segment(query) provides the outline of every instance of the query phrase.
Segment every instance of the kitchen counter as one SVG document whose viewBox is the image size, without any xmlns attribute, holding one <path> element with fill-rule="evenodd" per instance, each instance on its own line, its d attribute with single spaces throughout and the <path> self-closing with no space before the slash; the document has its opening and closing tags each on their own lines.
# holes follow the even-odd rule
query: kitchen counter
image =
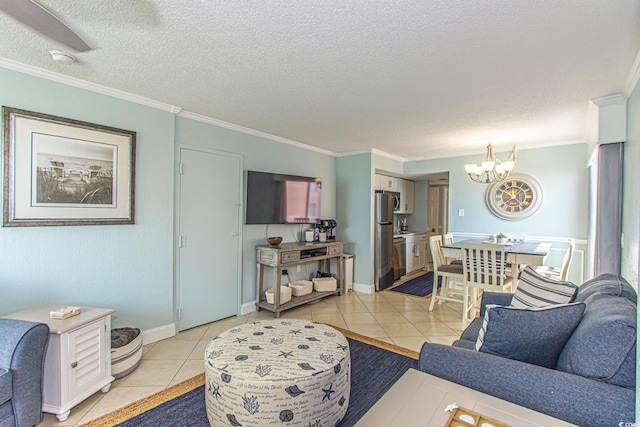
<svg viewBox="0 0 640 427">
<path fill-rule="evenodd" d="M 395 237 L 403 238 L 397 242 L 404 247 L 404 264 L 405 262 L 404 274 L 410 274 L 418 270 L 424 270 L 426 266 L 426 253 L 427 231 L 411 231 L 394 236 Z"/>
<path fill-rule="evenodd" d="M 409 231 L 404 233 L 398 234 L 394 234 L 394 238 L 400 237 L 404 237 L 412 235 L 425 234 L 426 234 L 426 231 Z"/>
</svg>

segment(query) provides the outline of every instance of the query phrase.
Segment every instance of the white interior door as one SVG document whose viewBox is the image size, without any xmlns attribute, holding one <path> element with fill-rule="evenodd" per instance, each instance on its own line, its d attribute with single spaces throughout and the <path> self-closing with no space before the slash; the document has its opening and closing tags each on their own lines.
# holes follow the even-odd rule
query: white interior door
<svg viewBox="0 0 640 427">
<path fill-rule="evenodd" d="M 449 192 L 449 187 L 444 185 L 443 190 L 444 194 L 443 195 L 443 200 L 441 208 L 442 227 L 443 235 L 449 231 L 448 226 L 448 214 Z"/>
<path fill-rule="evenodd" d="M 179 202 L 178 297 L 178 314 L 179 330 L 187 329 L 237 314 L 239 301 L 241 256 L 239 251 L 241 223 L 241 177 L 242 169 L 240 157 L 185 148 L 180 148 Z"/>
<path fill-rule="evenodd" d="M 435 235 L 442 234 L 439 218 L 440 208 L 440 187 L 435 186 L 433 187 L 429 187 L 428 192 L 428 213 L 427 224 L 428 228 L 427 233 L 427 263 L 431 263 L 432 259 L 429 242 L 428 238 Z"/>
</svg>

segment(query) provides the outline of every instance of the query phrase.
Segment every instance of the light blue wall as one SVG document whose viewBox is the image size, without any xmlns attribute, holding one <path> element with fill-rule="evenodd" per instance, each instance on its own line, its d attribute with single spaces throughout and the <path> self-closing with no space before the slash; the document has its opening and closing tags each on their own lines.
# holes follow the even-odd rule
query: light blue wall
<svg viewBox="0 0 640 427">
<path fill-rule="evenodd" d="M 627 109 L 627 140 L 624 145 L 624 155 L 625 161 L 624 166 L 623 189 L 623 233 L 624 237 L 622 255 L 621 274 L 638 289 L 640 262 L 639 252 L 640 246 L 640 169 L 637 164 L 640 159 L 640 86 L 636 85 L 635 89 L 628 100 Z"/>
<path fill-rule="evenodd" d="M 336 218 L 336 160 L 334 156 L 324 154 L 250 135 L 206 123 L 178 117 L 176 121 L 176 143 L 203 147 L 209 149 L 242 155 L 245 170 L 252 170 L 318 177 L 322 178 L 322 218 Z M 256 284 L 256 261 L 255 246 L 266 244 L 267 227 L 270 236 L 281 235 L 286 243 L 298 239 L 302 240 L 301 231 L 307 227 L 298 225 L 244 225 L 242 232 L 243 262 L 242 273 L 242 303 L 255 302 Z M 289 271 L 291 280 L 307 278 L 307 268 L 300 272 Z M 338 220 L 337 235 L 338 240 L 346 240 L 342 223 Z M 212 191 L 220 184 L 212 183 Z"/>
<path fill-rule="evenodd" d="M 0 101 L 2 105 L 129 130 L 137 131 L 136 192 L 136 224 L 129 226 L 28 227 L 0 228 L 0 255 L 3 261 L 0 266 L 0 316 L 45 303 L 110 307 L 118 310 L 113 318 L 113 326 L 136 325 L 144 330 L 172 323 L 174 319 L 174 185 L 176 144 L 185 144 L 242 155 L 245 169 L 279 172 L 323 178 L 322 217 L 336 218 L 336 184 L 335 157 L 185 118 L 178 118 L 167 112 L 82 89 L 0 68 Z M 243 226 L 242 302 L 255 301 L 255 245 L 265 243 L 267 226 Z M 268 235 L 282 235 L 287 242 L 296 239 L 303 226 L 270 226 Z M 225 183 L 212 183 L 212 191 Z M 338 238 L 343 238 L 338 227 Z"/>
<path fill-rule="evenodd" d="M 486 185 L 472 182 L 464 171 L 464 164 L 481 162 L 483 156 L 479 155 L 409 162 L 405 166 L 405 174 L 434 173 L 449 170 L 449 230 L 457 232 L 521 234 L 536 236 L 567 237 L 586 239 L 587 230 L 588 172 L 586 165 L 586 143 L 562 146 L 518 151 L 514 173 L 523 173 L 531 176 L 538 181 L 542 188 L 543 196 L 542 204 L 537 212 L 529 218 L 518 221 L 509 221 L 498 218 L 491 213 L 485 203 Z M 457 214 L 459 209 L 464 209 L 465 215 L 461 218 Z M 498 153 L 498 157 L 506 157 L 505 153 Z"/>
<path fill-rule="evenodd" d="M 373 173 L 377 169 L 381 171 L 391 172 L 392 173 L 403 174 L 404 165 L 403 162 L 388 157 L 380 154 L 373 153 L 371 156 L 372 161 Z"/>
<path fill-rule="evenodd" d="M 515 172 L 528 174 L 537 180 L 542 187 L 543 201 L 538 211 L 529 218 L 518 221 L 509 221 L 501 219 L 492 214 L 485 204 L 486 185 L 472 182 L 464 171 L 464 164 L 481 162 L 483 155 L 464 156 L 430 160 L 412 161 L 404 163 L 376 154 L 371 155 L 370 167 L 371 185 L 369 192 L 373 193 L 373 175 L 376 169 L 408 175 L 449 172 L 449 231 L 468 233 L 494 234 L 499 232 L 536 237 L 571 238 L 585 240 L 587 235 L 588 177 L 586 144 L 569 145 L 518 151 Z M 367 185 L 366 172 L 361 169 L 367 167 L 368 159 L 366 155 L 341 157 L 338 161 L 339 183 L 344 182 L 366 191 Z M 363 262 L 361 255 L 356 262 L 356 283 L 373 283 L 372 261 Z M 372 249 L 372 237 L 365 238 L 364 223 L 361 231 L 348 237 L 350 241 L 357 242 L 354 251 L 358 254 L 366 253 Z M 575 257 L 571 267 L 570 278 L 575 281 L 580 281 L 584 272 L 581 268 L 585 245 L 577 244 L 579 255 Z M 369 217 L 369 235 L 372 236 L 373 213 L 364 212 L 366 204 L 362 203 L 354 211 L 346 211 L 348 221 Z M 547 260 L 553 265 L 561 262 L 565 245 L 558 242 Z M 426 183 L 417 182 L 415 203 L 427 203 Z M 427 217 L 407 215 L 410 228 L 420 228 Z M 465 217 L 456 216 L 460 208 L 465 210 Z M 508 153 L 497 153 L 498 157 L 506 157 Z M 338 207 L 345 201 L 339 196 Z M 367 266 L 370 273 L 367 281 Z"/>
<path fill-rule="evenodd" d="M 166 112 L 16 72 L 0 68 L 0 105 L 120 128 L 137 132 L 136 187 L 136 225 L 31 227 L 0 228 L 0 316 L 42 304 L 81 305 L 113 308 L 117 310 L 113 318 L 113 326 L 135 325 L 145 329 L 173 322 L 173 234 L 174 116 Z"/>
<path fill-rule="evenodd" d="M 501 232 L 526 235 L 586 238 L 588 181 L 585 144 L 519 151 L 515 172 L 528 173 L 541 183 L 544 195 L 541 209 L 530 219 L 512 222 L 498 219 L 489 212 L 484 202 L 485 186 L 471 182 L 463 171 L 463 164 L 482 160 L 480 155 L 403 163 L 377 154 L 363 154 L 338 158 L 173 115 L 156 109 L 0 68 L 0 101 L 2 105 L 137 131 L 136 226 L 92 226 L 0 228 L 0 290 L 4 296 L 0 304 L 0 315 L 46 303 L 108 306 L 117 310 L 113 325 L 133 324 L 145 329 L 171 323 L 173 319 L 173 221 L 175 144 L 188 144 L 242 155 L 245 169 L 261 170 L 323 177 L 322 216 L 338 220 L 338 238 L 350 242 L 345 251 L 355 254 L 354 282 L 373 284 L 373 207 L 374 173 L 376 169 L 407 174 L 450 172 L 450 206 L 449 229 L 462 232 L 487 233 Z M 626 145 L 624 228 L 626 233 L 623 268 L 637 283 L 638 259 L 638 171 L 630 160 L 639 158 L 640 134 L 640 102 L 637 90 L 629 101 L 629 141 Z M 264 243 L 267 226 L 243 226 L 242 302 L 252 302 L 255 297 L 255 245 Z M 302 228 L 298 226 L 270 226 L 269 233 L 294 240 Z M 416 203 L 421 203 L 422 191 L 419 182 L 416 187 Z M 465 218 L 454 215 L 460 207 L 465 209 Z"/>
<path fill-rule="evenodd" d="M 372 162 L 370 153 L 337 158 L 336 168 L 337 186 L 337 202 L 338 210 L 337 218 L 339 231 L 346 241 L 351 243 L 344 248 L 346 252 L 354 254 L 354 283 L 368 285 L 373 284 L 373 236 L 372 232 L 373 214 L 373 185 Z"/>
<path fill-rule="evenodd" d="M 404 169 L 405 174 L 417 174 L 449 172 L 449 231 L 463 233 L 494 234 L 500 232 L 510 235 L 525 235 L 531 237 L 551 237 L 559 240 L 554 246 L 546 262 L 550 265 L 560 265 L 566 245 L 562 239 L 573 238 L 584 241 L 587 235 L 588 177 L 586 144 L 570 145 L 518 151 L 515 173 L 523 173 L 531 176 L 540 183 L 543 194 L 543 201 L 538 211 L 530 217 L 520 221 L 507 221 L 494 216 L 486 205 L 485 198 L 487 185 L 472 182 L 464 171 L 464 164 L 481 162 L 483 156 L 479 155 L 407 162 Z M 579 283 L 585 278 L 584 259 L 586 247 L 585 243 L 578 243 L 570 269 L 569 279 Z M 464 209 L 464 217 L 458 217 L 458 209 Z M 507 153 L 497 153 L 499 158 L 506 158 Z"/>
</svg>

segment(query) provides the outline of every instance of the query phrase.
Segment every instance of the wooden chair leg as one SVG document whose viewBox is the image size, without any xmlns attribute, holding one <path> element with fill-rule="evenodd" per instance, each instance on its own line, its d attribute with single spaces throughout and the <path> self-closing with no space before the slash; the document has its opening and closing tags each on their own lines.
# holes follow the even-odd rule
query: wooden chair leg
<svg viewBox="0 0 640 427">
<path fill-rule="evenodd" d="M 474 287 L 473 290 L 472 296 L 471 315 L 469 318 L 471 322 L 475 317 L 476 315 L 477 304 L 479 297 L 479 289 Z"/>
<path fill-rule="evenodd" d="M 467 318 L 469 306 L 468 307 L 469 299 L 469 292 L 468 287 L 464 284 L 463 291 L 463 301 L 462 322 L 462 327 L 463 331 L 466 328 Z"/>
<path fill-rule="evenodd" d="M 447 290 L 448 289 L 449 277 L 447 276 L 442 276 L 441 281 L 440 292 L 440 296 L 438 300 L 438 304 L 441 305 L 443 301 L 441 298 L 445 296 L 445 298 L 449 296 Z"/>
<path fill-rule="evenodd" d="M 433 283 L 431 301 L 429 307 L 429 311 L 432 311 L 434 306 L 435 301 L 437 297 L 438 286 L 438 275 L 434 275 L 434 281 Z M 440 291 L 442 296 L 443 287 L 441 287 Z"/>
</svg>

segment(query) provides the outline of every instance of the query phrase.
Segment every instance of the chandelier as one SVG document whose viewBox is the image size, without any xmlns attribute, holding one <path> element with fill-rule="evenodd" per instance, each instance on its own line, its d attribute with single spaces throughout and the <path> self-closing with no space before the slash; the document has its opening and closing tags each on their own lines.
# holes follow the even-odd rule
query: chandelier
<svg viewBox="0 0 640 427">
<path fill-rule="evenodd" d="M 465 164 L 465 170 L 471 180 L 481 183 L 489 184 L 493 182 L 497 182 L 505 180 L 515 165 L 516 153 L 515 144 L 512 148 L 508 160 L 502 161 L 494 157 L 493 148 L 490 142 L 488 142 L 486 160 L 481 163 L 481 165 L 471 164 Z"/>
</svg>

